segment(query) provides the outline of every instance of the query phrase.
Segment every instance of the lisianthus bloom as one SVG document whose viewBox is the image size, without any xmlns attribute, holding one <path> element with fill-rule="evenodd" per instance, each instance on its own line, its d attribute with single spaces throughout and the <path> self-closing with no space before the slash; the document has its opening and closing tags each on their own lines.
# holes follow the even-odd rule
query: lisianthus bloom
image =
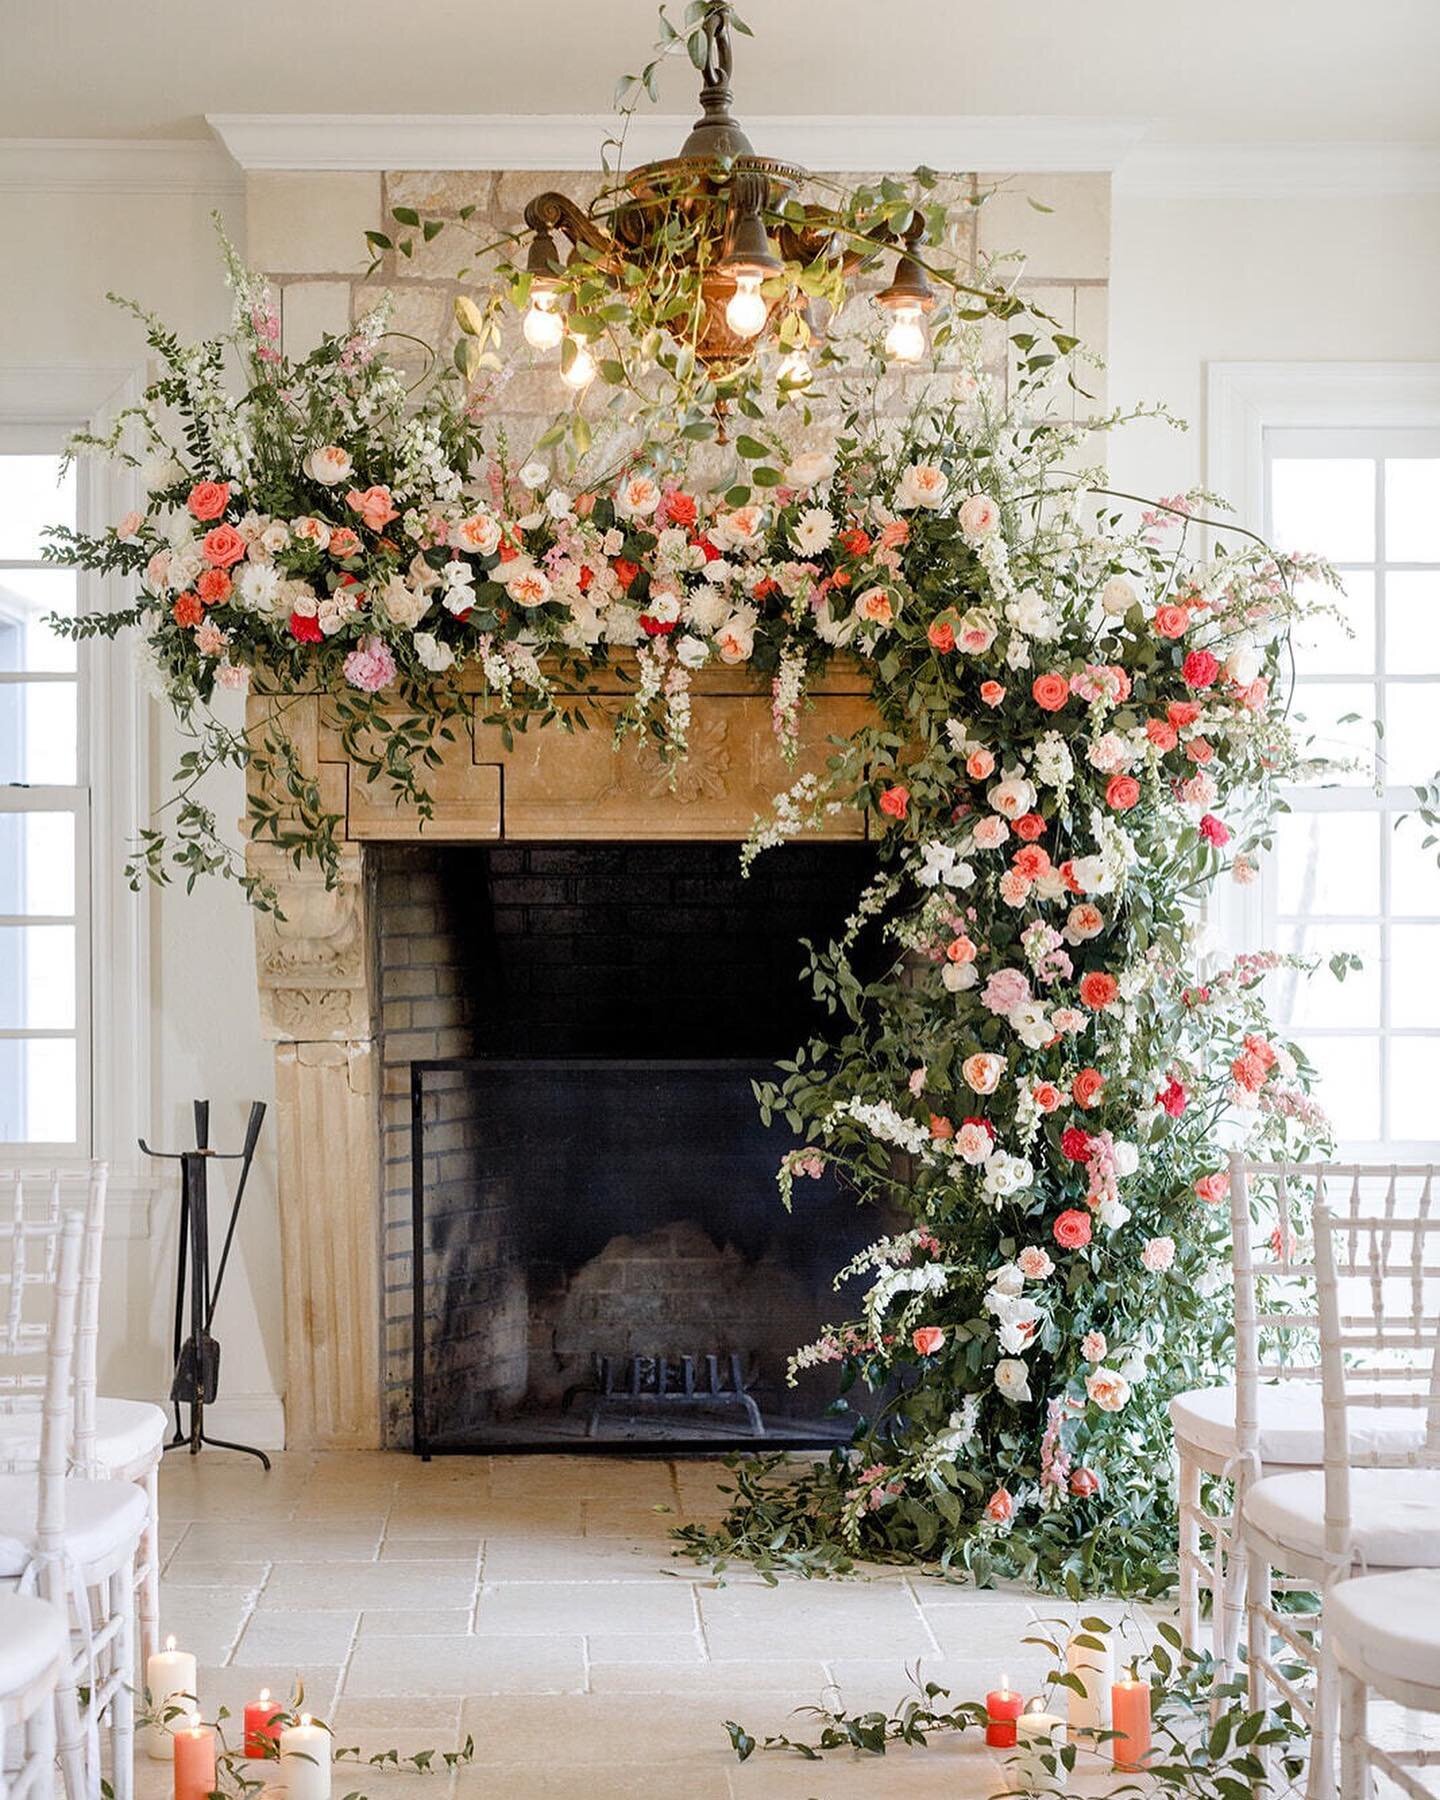
<svg viewBox="0 0 1440 1800">
<path fill-rule="evenodd" d="M 1036 677 L 1032 683 L 1032 698 L 1041 709 L 1050 712 L 1058 711 L 1066 705 L 1070 694 L 1069 684 L 1065 677 L 1056 673 L 1047 673 Z"/>
<path fill-rule="evenodd" d="M 924 1326 L 916 1329 L 912 1334 L 912 1344 L 916 1352 L 923 1356 L 933 1355 L 943 1347 L 945 1340 L 945 1331 L 937 1326 Z"/>
<path fill-rule="evenodd" d="M 201 481 L 192 488 L 187 500 L 188 509 L 197 521 L 208 522 L 220 518 L 229 503 L 230 489 L 228 482 Z"/>
<path fill-rule="evenodd" d="M 1079 990 L 1082 1003 L 1093 1011 L 1103 1010 L 1112 1004 L 1118 996 L 1118 983 L 1112 975 L 1103 971 L 1089 971 L 1081 979 Z"/>
<path fill-rule="evenodd" d="M 1072 1095 L 1078 1105 L 1088 1109 L 1098 1104 L 1104 1093 L 1104 1079 L 1099 1070 L 1092 1067 L 1087 1067 L 1080 1070 L 1072 1080 L 1071 1089 Z"/>
<path fill-rule="evenodd" d="M 1215 814 L 1207 813 L 1201 817 L 1198 829 L 1202 841 L 1216 848 L 1224 847 L 1230 840 L 1231 834 L 1229 828 Z"/>
<path fill-rule="evenodd" d="M 905 819 L 908 812 L 910 798 L 909 789 L 899 783 L 885 789 L 880 796 L 879 805 L 881 812 L 892 819 L 899 820 Z"/>
<path fill-rule="evenodd" d="M 1069 1488 L 1072 1495 L 1077 1498 L 1084 1499 L 1095 1497 L 1100 1491 L 1100 1480 L 1097 1474 L 1087 1467 L 1079 1467 L 1072 1471 L 1069 1478 Z"/>
<path fill-rule="evenodd" d="M 1013 1497 L 1004 1486 L 997 1488 L 986 1503 L 984 1510 L 985 1518 L 992 1523 L 1003 1526 L 1011 1523 L 1014 1517 L 1015 1505 Z"/>
<path fill-rule="evenodd" d="M 1194 1184 L 1194 1193 L 1204 1203 L 1210 1205 L 1221 1205 L 1229 1195 L 1229 1172 L 1218 1171 L 1198 1178 Z"/>
<path fill-rule="evenodd" d="M 1089 1214 L 1078 1209 L 1070 1208 L 1061 1212 L 1053 1222 L 1052 1233 L 1057 1244 L 1064 1249 L 1078 1249 L 1089 1245 L 1092 1237 L 1092 1226 Z"/>
<path fill-rule="evenodd" d="M 1117 1412 L 1123 1408 L 1130 1398 L 1131 1389 L 1129 1381 L 1117 1371 L 1102 1367 L 1094 1370 L 1086 1378 L 1086 1387 L 1088 1398 L 1103 1411 Z"/>
<path fill-rule="evenodd" d="M 1207 689 L 1214 684 L 1220 674 L 1220 665 L 1216 657 L 1208 651 L 1196 650 L 1187 654 L 1181 668 L 1182 678 L 1187 686 L 1195 690 Z"/>
<path fill-rule="evenodd" d="M 1170 639 L 1176 639 L 1184 635 L 1190 624 L 1190 614 L 1188 609 L 1182 605 L 1167 603 L 1158 607 L 1154 617 L 1155 629 L 1160 636 Z"/>
<path fill-rule="evenodd" d="M 1116 811 L 1127 811 L 1133 808 L 1139 801 L 1141 794 L 1140 784 L 1135 778 L 1124 774 L 1115 774 L 1107 784 L 1105 796 L 1107 805 Z"/>
<path fill-rule="evenodd" d="M 188 591 L 178 595 L 172 607 L 172 616 L 176 624 L 182 628 L 192 628 L 198 625 L 204 617 L 204 609 L 203 604 L 197 594 Z"/>
</svg>

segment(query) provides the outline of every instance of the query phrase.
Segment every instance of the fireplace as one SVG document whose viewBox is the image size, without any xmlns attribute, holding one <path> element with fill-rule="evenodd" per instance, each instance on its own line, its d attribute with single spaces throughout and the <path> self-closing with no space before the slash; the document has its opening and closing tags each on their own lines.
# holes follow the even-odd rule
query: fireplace
<svg viewBox="0 0 1440 1800">
<path fill-rule="evenodd" d="M 850 1435 L 831 1369 L 807 1372 L 793 1389 L 785 1380 L 787 1355 L 845 1308 L 829 1287 L 834 1273 L 878 1228 L 832 1177 L 805 1183 L 793 1215 L 780 1206 L 773 1171 L 793 1136 L 762 1124 L 752 1089 L 823 1022 L 803 976 L 802 936 L 824 941 L 843 924 L 873 862 L 864 843 L 792 845 L 742 880 L 733 844 L 607 843 L 380 848 L 375 852 L 383 1057 L 387 1088 L 408 1087 L 408 1108 L 391 1092 L 383 1135 L 387 1216 L 385 1385 L 388 1440 L 422 1449 L 719 1447 L 750 1442 L 821 1445 Z"/>
</svg>

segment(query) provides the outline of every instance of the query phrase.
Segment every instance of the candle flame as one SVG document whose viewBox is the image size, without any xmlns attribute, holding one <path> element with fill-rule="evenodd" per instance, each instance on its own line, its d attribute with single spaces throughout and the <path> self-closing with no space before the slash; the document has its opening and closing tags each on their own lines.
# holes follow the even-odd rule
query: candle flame
<svg viewBox="0 0 1440 1800">
<path fill-rule="evenodd" d="M 269 1702 L 271 1697 L 269 1688 L 261 1688 L 259 1695 L 259 1703 L 263 1705 Z"/>
<path fill-rule="evenodd" d="M 301 1715 L 301 1726 L 309 1728 L 312 1724 L 312 1716 L 307 1713 Z"/>
<path fill-rule="evenodd" d="M 175 1635 L 171 1634 L 166 1637 L 165 1644 L 165 1648 L 167 1652 L 173 1652 L 176 1647 L 176 1640 Z"/>
<path fill-rule="evenodd" d="M 1008 1694 L 1010 1690 L 1009 1688 L 1008 1673 L 1002 1673 L 1001 1685 L 1000 1692 Z"/>
</svg>

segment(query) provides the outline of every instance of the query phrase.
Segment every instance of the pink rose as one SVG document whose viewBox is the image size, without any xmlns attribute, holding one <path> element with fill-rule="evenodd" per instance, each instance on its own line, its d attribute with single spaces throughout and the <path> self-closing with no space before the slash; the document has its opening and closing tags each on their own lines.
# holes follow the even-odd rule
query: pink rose
<svg viewBox="0 0 1440 1800">
<path fill-rule="evenodd" d="M 1015 1510 L 1015 1502 L 1008 1490 L 1002 1486 L 997 1488 L 985 1505 L 984 1515 L 989 1522 L 1002 1526 L 1007 1525 L 1013 1520 Z"/>
<path fill-rule="evenodd" d="M 1126 1405 L 1130 1397 L 1131 1389 L 1129 1381 L 1117 1371 L 1102 1367 L 1094 1370 L 1086 1378 L 1086 1389 L 1089 1400 L 1105 1412 L 1118 1412 Z"/>
<path fill-rule="evenodd" d="M 937 1326 L 923 1326 L 915 1330 L 912 1335 L 912 1344 L 917 1353 L 923 1356 L 933 1355 L 943 1347 L 945 1340 L 945 1331 Z"/>
<path fill-rule="evenodd" d="M 957 518 L 963 532 L 971 539 L 982 539 L 994 534 L 999 524 L 999 511 L 994 501 L 982 494 L 975 494 L 967 498 L 958 509 Z"/>
<path fill-rule="evenodd" d="M 1229 1172 L 1219 1171 L 1200 1177 L 1194 1184 L 1194 1193 L 1206 1205 L 1220 1205 L 1228 1198 L 1229 1188 Z"/>
<path fill-rule="evenodd" d="M 1141 1250 L 1141 1263 L 1149 1272 L 1158 1273 L 1167 1271 L 1173 1266 L 1175 1255 L 1175 1245 L 1173 1239 L 1165 1235 L 1148 1240 Z"/>
<path fill-rule="evenodd" d="M 1081 1344 L 1082 1354 L 1087 1361 L 1096 1364 L 1102 1363 L 1108 1352 L 1108 1344 L 1105 1334 L 1098 1330 L 1091 1330 L 1084 1335 Z"/>
</svg>

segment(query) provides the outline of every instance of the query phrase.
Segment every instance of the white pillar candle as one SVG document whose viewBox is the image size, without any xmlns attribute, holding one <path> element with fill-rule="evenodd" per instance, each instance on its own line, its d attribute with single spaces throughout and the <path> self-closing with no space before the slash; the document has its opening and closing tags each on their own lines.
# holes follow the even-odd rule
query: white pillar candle
<svg viewBox="0 0 1440 1800">
<path fill-rule="evenodd" d="M 1067 1671 L 1078 1677 L 1086 1689 L 1083 1696 L 1072 1689 L 1068 1691 L 1068 1721 L 1072 1738 L 1082 1730 L 1104 1730 L 1108 1725 L 1110 1691 L 1114 1678 L 1112 1649 L 1108 1639 L 1082 1630 L 1073 1635 L 1067 1646 Z"/>
<path fill-rule="evenodd" d="M 298 1724 L 283 1728 L 280 1737 L 280 1778 L 290 1800 L 331 1800 L 331 1743 L 329 1731 L 305 1713 Z"/>
<path fill-rule="evenodd" d="M 1017 1753 L 1006 1765 L 1015 1778 L 1015 1785 L 1027 1793 L 1059 1792 L 1067 1790 L 1068 1772 L 1061 1758 L 1061 1750 L 1065 1740 L 1066 1721 L 1057 1714 L 1045 1710 L 1037 1703 L 1030 1711 L 1022 1713 L 1016 1721 Z M 1053 1769 L 1044 1761 L 1048 1757 Z"/>
<path fill-rule="evenodd" d="M 164 1650 L 152 1654 L 147 1660 L 146 1681 L 152 1711 L 157 1719 L 178 1706 L 183 1707 L 187 1713 L 192 1710 L 197 1688 L 197 1665 L 195 1655 L 175 1649 L 175 1637 L 166 1637 Z M 154 1760 L 173 1760 L 173 1739 L 171 1725 L 155 1724 L 147 1734 L 147 1752 Z M 171 1724 L 182 1725 L 185 1721 L 177 1714 Z"/>
</svg>

